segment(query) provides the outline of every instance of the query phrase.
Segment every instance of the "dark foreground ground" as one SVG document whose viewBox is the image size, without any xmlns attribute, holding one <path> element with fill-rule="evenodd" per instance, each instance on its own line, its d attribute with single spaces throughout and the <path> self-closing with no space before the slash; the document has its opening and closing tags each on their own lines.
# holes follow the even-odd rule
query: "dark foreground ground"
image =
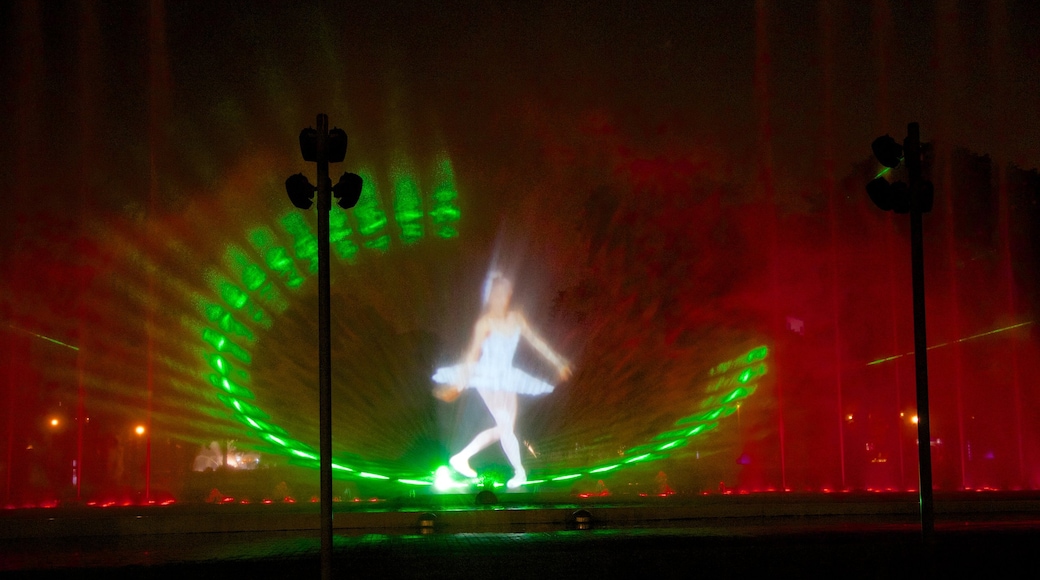
<svg viewBox="0 0 1040 580">
<path fill-rule="evenodd" d="M 419 505 L 337 514 L 334 567 L 336 577 L 397 578 L 698 578 L 786 577 L 859 578 L 1036 578 L 1040 553 L 1040 516 L 1035 499 L 943 504 L 932 543 L 925 542 L 904 496 L 887 500 L 793 501 L 775 502 L 743 498 L 713 501 L 684 500 L 626 505 L 504 505 L 484 509 L 441 506 L 433 533 L 421 533 Z M 113 513 L 98 510 L 8 514 L 0 518 L 0 574 L 14 578 L 319 578 L 319 542 L 313 505 L 264 512 L 248 505 L 221 512 L 215 507 L 181 507 L 179 512 L 149 512 L 149 508 L 131 508 Z M 576 509 L 587 508 L 592 517 L 591 529 L 579 529 L 572 517 Z M 170 524 L 177 518 L 196 522 L 197 532 L 174 531 Z M 221 531 L 228 528 L 253 528 L 249 531 Z"/>
</svg>

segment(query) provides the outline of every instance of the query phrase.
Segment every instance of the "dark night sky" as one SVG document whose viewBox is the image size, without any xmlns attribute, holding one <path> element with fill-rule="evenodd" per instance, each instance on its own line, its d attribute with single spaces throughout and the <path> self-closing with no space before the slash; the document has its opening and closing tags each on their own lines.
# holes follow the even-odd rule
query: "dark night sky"
<svg viewBox="0 0 1040 580">
<path fill-rule="evenodd" d="M 586 114 L 602 114 L 635 144 L 681 157 L 689 148 L 709 151 L 730 180 L 746 181 L 760 155 L 766 114 L 771 131 L 770 147 L 781 195 L 812 187 L 819 181 L 820 157 L 831 150 L 838 174 L 865 157 L 870 139 L 884 132 L 901 135 L 906 121 L 919 120 L 927 139 L 939 139 L 1030 168 L 1039 165 L 1040 49 L 1035 33 L 1040 12 L 1032 2 L 831 2 L 826 19 L 816 2 L 753 2 L 380 3 L 289 2 L 260 7 L 251 2 L 167 2 L 164 49 L 150 54 L 148 5 L 137 2 L 98 2 L 93 30 L 79 3 L 41 4 L 35 25 L 26 23 L 27 1 L 4 6 L 3 90 L 3 171 L 7 185 L 35 153 L 53 150 L 45 144 L 52 135 L 90 129 L 92 183 L 89 199 L 122 202 L 137 195 L 147 156 L 150 102 L 162 128 L 164 180 L 188 189 L 211 184 L 227 163 L 253 150 L 291 148 L 294 133 L 320 110 L 350 130 L 359 155 L 385 150 L 406 137 L 417 148 L 439 138 L 477 165 L 508 166 L 546 144 L 533 141 L 520 110 L 533 109 L 557 134 L 579 125 Z M 77 168 L 76 148 L 63 148 L 56 168 Z M 149 70 L 163 79 L 156 94 L 149 93 Z M 1004 9 L 1003 26 L 992 27 L 990 14 Z M 756 40 L 756 20 L 761 15 L 765 29 Z M 833 49 L 824 49 L 827 20 Z"/>
</svg>

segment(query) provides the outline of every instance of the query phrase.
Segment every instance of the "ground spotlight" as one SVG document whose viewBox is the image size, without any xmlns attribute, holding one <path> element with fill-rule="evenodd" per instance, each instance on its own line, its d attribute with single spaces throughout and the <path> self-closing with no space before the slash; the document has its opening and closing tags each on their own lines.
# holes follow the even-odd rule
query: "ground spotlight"
<svg viewBox="0 0 1040 580">
<path fill-rule="evenodd" d="M 310 208 L 313 203 L 313 199 L 316 189 L 302 173 L 298 173 L 290 176 L 285 183 L 287 194 L 295 207 L 306 210 Z"/>
<path fill-rule="evenodd" d="M 481 491 L 476 495 L 475 500 L 478 505 L 494 505 L 498 503 L 497 496 L 490 490 L 486 489 Z"/>
<path fill-rule="evenodd" d="M 878 161 L 883 165 L 890 168 L 896 168 L 900 163 L 903 156 L 903 147 L 887 134 L 874 140 L 871 147 L 874 154 Z"/>
<path fill-rule="evenodd" d="M 418 523 L 422 534 L 428 534 L 433 533 L 436 523 L 437 515 L 432 513 L 427 512 L 420 515 Z"/>
<path fill-rule="evenodd" d="M 584 509 L 580 509 L 571 514 L 569 519 L 571 524 L 577 529 L 582 530 L 587 530 L 592 528 L 592 516 L 590 512 Z"/>
<path fill-rule="evenodd" d="M 349 209 L 354 207 L 358 202 L 362 192 L 363 184 L 363 180 L 359 175 L 352 173 L 344 173 L 340 178 L 336 185 L 332 187 L 333 195 L 337 198 L 339 206 L 344 209 Z M 344 134 L 344 145 L 346 142 L 346 138 Z"/>
</svg>

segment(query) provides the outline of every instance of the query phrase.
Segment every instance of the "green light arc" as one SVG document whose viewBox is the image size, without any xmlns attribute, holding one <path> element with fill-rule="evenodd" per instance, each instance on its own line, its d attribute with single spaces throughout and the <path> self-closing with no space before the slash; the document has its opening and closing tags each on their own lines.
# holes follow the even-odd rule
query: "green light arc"
<svg viewBox="0 0 1040 580">
<path fill-rule="evenodd" d="M 279 236 L 264 226 L 247 233 L 249 250 L 233 245 L 226 250 L 224 262 L 235 281 L 215 272 L 207 276 L 214 295 L 209 299 L 200 297 L 199 304 L 205 322 L 200 325 L 201 355 L 207 366 L 201 377 L 217 391 L 216 395 L 235 419 L 268 444 L 268 450 L 288 458 L 291 463 L 316 468 L 320 457 L 316 449 L 295 439 L 255 402 L 256 397 L 249 388 L 252 357 L 249 347 L 259 339 L 258 335 L 272 327 L 276 317 L 288 308 L 286 293 L 298 290 L 310 275 L 317 273 L 317 238 L 301 213 L 289 212 L 278 221 L 282 231 L 293 239 L 289 248 L 279 243 Z M 676 421 L 673 429 L 659 434 L 645 444 L 627 449 L 616 460 L 558 474 L 545 473 L 528 481 L 528 485 L 564 482 L 589 475 L 593 476 L 665 458 L 698 437 L 717 429 L 720 420 L 734 413 L 742 401 L 757 391 L 756 381 L 767 373 L 768 347 L 761 346 L 711 369 L 705 389 L 710 394 L 693 413 Z M 429 199 L 423 200 L 419 181 L 414 174 L 397 172 L 393 176 L 393 223 L 399 228 L 398 239 L 404 247 L 417 243 L 428 230 L 443 239 L 458 237 L 458 196 L 450 160 L 443 155 L 438 159 Z M 362 250 L 383 252 L 391 246 L 391 221 L 383 207 L 372 172 L 361 170 L 365 185 L 351 221 L 346 212 L 334 211 L 330 214 L 330 247 L 339 260 L 353 263 Z M 333 457 L 332 468 L 340 476 L 386 481 L 409 486 L 433 486 L 436 480 L 432 474 L 383 475 L 396 470 Z"/>
</svg>

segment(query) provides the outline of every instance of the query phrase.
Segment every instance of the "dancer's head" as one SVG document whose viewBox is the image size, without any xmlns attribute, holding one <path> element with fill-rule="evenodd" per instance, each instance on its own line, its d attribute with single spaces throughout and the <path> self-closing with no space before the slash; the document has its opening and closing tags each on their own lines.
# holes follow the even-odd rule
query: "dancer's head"
<svg viewBox="0 0 1040 580">
<path fill-rule="evenodd" d="M 499 272 L 493 272 L 488 277 L 485 283 L 484 292 L 484 303 L 487 310 L 492 313 L 503 314 L 508 310 L 512 294 L 512 282 Z"/>
</svg>

